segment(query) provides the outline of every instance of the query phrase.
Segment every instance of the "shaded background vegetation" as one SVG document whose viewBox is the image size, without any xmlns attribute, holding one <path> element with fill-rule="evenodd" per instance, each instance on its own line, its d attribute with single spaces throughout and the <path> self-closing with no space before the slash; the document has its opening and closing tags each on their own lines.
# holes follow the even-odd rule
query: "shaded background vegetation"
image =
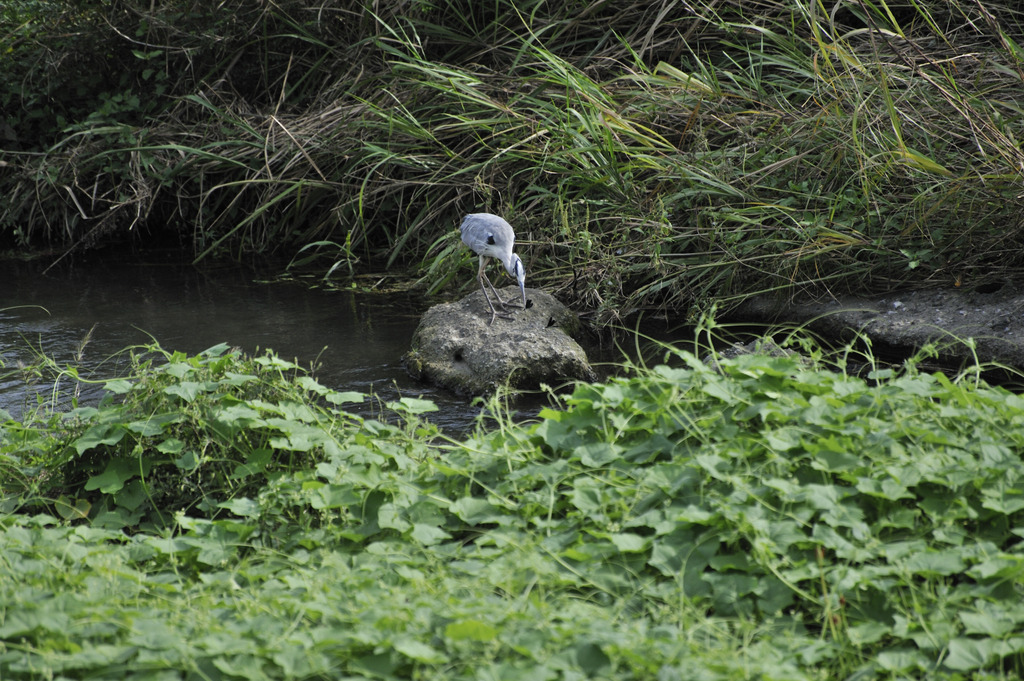
<svg viewBox="0 0 1024 681">
<path fill-rule="evenodd" d="M 87 2 L 8 2 L 2 8 L 0 102 L 6 118 L 0 133 L 0 245 L 6 249 L 64 253 L 111 243 L 179 246 L 192 257 L 282 255 L 332 276 L 369 268 L 418 273 L 431 292 L 467 278 L 456 229 L 461 214 L 482 209 L 503 214 L 516 226 L 532 285 L 544 285 L 607 323 L 640 309 L 690 311 L 756 291 L 802 288 L 825 291 L 916 285 L 970 286 L 1011 275 L 1022 263 L 1021 148 L 1024 15 L 1013 2 L 937 1 L 878 3 L 730 0 L 719 2 L 472 2 L 456 0 L 387 3 L 283 0 L 276 3 L 94 0 Z"/>
</svg>

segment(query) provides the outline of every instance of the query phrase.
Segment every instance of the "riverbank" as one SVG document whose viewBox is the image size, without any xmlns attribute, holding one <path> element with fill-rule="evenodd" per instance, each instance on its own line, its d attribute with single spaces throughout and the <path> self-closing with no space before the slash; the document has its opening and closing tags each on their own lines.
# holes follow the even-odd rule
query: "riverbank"
<svg viewBox="0 0 1024 681">
<path fill-rule="evenodd" d="M 454 441 L 421 419 L 431 403 L 407 398 L 390 404 L 386 420 L 359 418 L 345 410 L 366 396 L 332 391 L 273 354 L 247 358 L 220 346 L 200 355 L 168 354 L 107 385 L 116 402 L 4 424 L 0 431 L 3 474 L 0 599 L 8 609 L 0 630 L 0 670 L 5 678 L 144 675 L 322 679 L 363 675 L 397 678 L 530 678 L 569 675 L 623 679 L 690 677 L 818 679 L 822 677 L 1011 678 L 1020 672 L 1022 661 L 1020 553 L 1020 398 L 973 381 L 881 368 L 868 381 L 824 368 L 815 358 L 744 356 L 710 366 L 685 352 L 670 351 L 674 367 L 635 368 L 635 376 L 584 386 L 532 423 L 516 425 L 492 403 L 497 426 Z"/>
<path fill-rule="evenodd" d="M 0 103 L 10 114 L 0 134 L 0 248 L 64 255 L 106 243 L 173 244 L 196 258 L 283 255 L 299 267 L 344 280 L 366 267 L 418 272 L 423 291 L 471 290 L 471 256 L 459 243 L 456 228 L 463 213 L 484 210 L 502 214 L 516 227 L 531 286 L 548 290 L 601 327 L 650 311 L 692 321 L 717 302 L 721 307 L 761 292 L 867 292 L 907 286 L 984 285 L 1019 270 L 1021 194 L 1023 120 L 1016 102 L 1024 67 L 1014 36 L 1024 35 L 1024 18 L 1012 2 L 918 2 L 894 12 L 884 5 L 842 6 L 826 14 L 816 3 L 636 3 L 629 12 L 609 5 L 437 2 L 376 8 L 341 0 L 314 4 L 293 0 L 224 10 L 171 0 L 157 4 L 24 2 L 4 4 Z"/>
<path fill-rule="evenodd" d="M 1015 282 L 1006 282 L 964 290 L 960 288 L 895 291 L 883 296 L 849 295 L 836 299 L 791 299 L 752 297 L 730 312 L 730 320 L 756 324 L 775 323 L 799 327 L 831 341 L 848 342 L 859 337 L 871 345 L 875 352 L 894 360 L 912 356 L 934 359 L 950 373 L 982 367 L 1018 378 L 1024 370 L 1024 298 Z"/>
</svg>

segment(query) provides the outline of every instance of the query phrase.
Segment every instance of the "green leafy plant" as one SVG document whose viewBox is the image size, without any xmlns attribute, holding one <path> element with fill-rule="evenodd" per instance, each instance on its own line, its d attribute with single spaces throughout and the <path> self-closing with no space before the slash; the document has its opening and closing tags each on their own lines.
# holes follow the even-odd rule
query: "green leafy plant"
<svg viewBox="0 0 1024 681">
<path fill-rule="evenodd" d="M 340 404 L 363 401 L 363 394 L 329 392 L 293 364 L 271 354 L 249 359 L 221 344 L 193 357 L 149 346 L 132 355 L 137 380 L 115 379 L 104 384 L 109 396 L 100 406 L 75 408 L 58 420 L 49 417 L 35 427 L 10 430 L 7 438 L 21 450 L 47 450 L 28 461 L 39 466 L 53 497 L 59 495 L 62 506 L 89 509 L 88 516 L 119 528 L 152 522 L 162 526 L 172 523 L 176 512 L 188 509 L 205 517 L 217 514 L 218 505 L 265 483 L 273 473 L 307 464 L 338 445 L 334 431 L 357 418 L 335 409 Z M 311 403 L 307 395 L 323 396 L 323 405 Z"/>
<path fill-rule="evenodd" d="M 705 363 L 684 350 L 667 349 L 665 366 L 633 367 L 631 375 L 577 388 L 528 425 L 506 419 L 455 442 L 421 421 L 433 405 L 410 397 L 391 405 L 396 422 L 357 418 L 340 410 L 357 396 L 332 391 L 272 354 L 250 359 L 219 346 L 194 357 L 158 352 L 109 387 L 115 398 L 93 411 L 76 410 L 48 421 L 4 425 L 0 444 L 6 512 L 0 519 L 0 670 L 5 678 L 141 674 L 326 678 L 361 675 L 401 678 L 530 678 L 580 675 L 603 678 L 1016 678 L 1024 666 L 1020 528 L 1024 512 L 1022 398 L 965 373 L 959 381 L 921 371 L 911 362 L 898 370 L 878 365 L 864 378 L 804 357 L 751 355 Z M 148 490 L 132 510 L 133 486 Z"/>
</svg>

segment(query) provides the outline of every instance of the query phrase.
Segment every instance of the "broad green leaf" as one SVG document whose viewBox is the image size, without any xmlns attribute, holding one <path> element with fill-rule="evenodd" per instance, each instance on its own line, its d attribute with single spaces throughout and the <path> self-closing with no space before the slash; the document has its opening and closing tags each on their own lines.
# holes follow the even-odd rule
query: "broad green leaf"
<svg viewBox="0 0 1024 681">
<path fill-rule="evenodd" d="M 1012 514 L 1024 508 L 1024 490 L 1015 488 L 987 488 L 981 491 L 982 499 L 982 505 L 983 507 L 1008 515 Z"/>
<path fill-rule="evenodd" d="M 982 612 L 962 612 L 958 615 L 965 628 L 964 632 L 968 634 L 981 634 L 989 636 L 1000 637 L 1015 630 L 1019 623 L 1007 618 L 1001 618 L 993 614 Z"/>
<path fill-rule="evenodd" d="M 131 645 L 95 644 L 81 649 L 74 650 L 60 661 L 62 666 L 67 669 L 92 668 L 102 669 L 107 668 L 117 668 L 138 654 L 138 649 Z"/>
<path fill-rule="evenodd" d="M 325 399 L 330 403 L 336 405 L 340 405 L 350 403 L 360 403 L 365 401 L 366 395 L 363 393 L 353 391 L 339 392 L 331 391 L 325 395 Z"/>
<path fill-rule="evenodd" d="M 664 456 L 671 455 L 676 448 L 674 443 L 666 437 L 660 433 L 652 433 L 649 437 L 645 437 L 642 441 L 629 447 L 622 451 L 621 458 L 636 463 L 646 463 L 660 456 Z"/>
<path fill-rule="evenodd" d="M 134 383 L 127 379 L 115 379 L 105 382 L 103 388 L 107 391 L 112 393 L 121 395 L 130 392 L 133 387 Z"/>
<path fill-rule="evenodd" d="M 947 576 L 960 574 L 965 570 L 966 565 L 962 557 L 955 551 L 951 549 L 940 551 L 930 550 L 910 556 L 901 563 L 907 569 L 915 573 L 927 575 L 936 575 Z"/>
<path fill-rule="evenodd" d="M 607 536 L 614 546 L 620 551 L 624 553 L 631 553 L 646 551 L 650 544 L 650 539 L 641 536 L 633 533 L 613 533 Z"/>
<path fill-rule="evenodd" d="M 111 446 L 120 442 L 124 437 L 126 433 L 123 427 L 117 424 L 98 424 L 91 427 L 80 437 L 75 440 L 73 444 L 76 450 L 80 455 L 92 448 L 104 445 Z"/>
<path fill-rule="evenodd" d="M 271 679 L 264 670 L 265 660 L 250 654 L 240 655 L 221 653 L 214 658 L 212 663 L 215 668 L 224 674 L 226 678 L 244 678 L 248 681 L 262 681 Z M 282 663 L 275 657 L 275 662 Z"/>
<path fill-rule="evenodd" d="M 773 576 L 766 576 L 761 579 L 756 596 L 757 607 L 763 613 L 771 615 L 780 613 L 785 609 L 791 607 L 797 600 L 797 595 L 792 586 Z"/>
<path fill-rule="evenodd" d="M 854 645 L 861 647 L 875 643 L 891 633 L 893 627 L 883 622 L 871 621 L 857 623 L 847 628 L 847 634 Z"/>
<path fill-rule="evenodd" d="M 982 442 L 977 445 L 977 451 L 981 455 L 982 461 L 989 465 L 996 466 L 1003 466 L 1010 465 L 1017 460 L 1016 456 L 1012 450 L 1004 444 L 992 442 Z"/>
<path fill-rule="evenodd" d="M 252 361 L 267 368 L 272 368 L 286 371 L 293 370 L 302 370 L 302 367 L 292 362 L 283 359 L 275 355 L 267 355 L 255 358 Z"/>
<path fill-rule="evenodd" d="M 187 551 L 192 551 L 192 545 L 180 538 L 150 536 L 145 538 L 146 543 L 154 548 L 160 554 L 169 555 Z"/>
<path fill-rule="evenodd" d="M 896 500 L 914 497 L 905 486 L 898 481 L 889 477 L 876 478 L 863 477 L 857 480 L 856 488 L 863 493 L 872 496 L 895 501 Z"/>
<path fill-rule="evenodd" d="M 287 424 L 290 422 L 299 422 L 302 424 L 309 424 L 316 423 L 318 419 L 312 408 L 308 404 L 289 400 L 276 403 L 282 419 L 277 419 L 275 423 L 282 424 Z M 281 428 L 286 431 L 287 426 Z"/>
<path fill-rule="evenodd" d="M 232 425 L 239 424 L 243 426 L 251 425 L 262 423 L 260 412 L 252 408 L 245 404 L 232 404 L 232 405 L 217 409 L 211 413 L 211 417 L 223 423 Z"/>
<path fill-rule="evenodd" d="M 38 629 L 44 628 L 44 620 L 46 615 L 36 610 L 19 609 L 21 610 L 11 610 L 0 624 L 0 638 L 7 640 L 12 640 L 32 634 Z M 71 623 L 65 621 L 65 626 Z"/>
<path fill-rule="evenodd" d="M 914 670 L 926 669 L 929 665 L 929 658 L 915 648 L 907 646 L 900 646 L 884 650 L 876 655 L 876 660 L 882 669 L 891 672 L 904 674 Z"/>
<path fill-rule="evenodd" d="M 121 458 L 117 457 L 110 460 L 102 473 L 90 477 L 84 486 L 84 490 L 99 490 L 105 494 L 110 494 L 119 490 L 131 479 L 139 475 L 148 473 L 149 463 L 135 459 Z"/>
<path fill-rule="evenodd" d="M 143 420 L 133 421 L 127 424 L 127 428 L 132 431 L 143 437 L 153 437 L 163 433 L 167 425 L 181 422 L 183 419 L 182 415 L 177 413 L 166 413 L 151 416 Z"/>
<path fill-rule="evenodd" d="M 579 458 L 580 462 L 586 466 L 593 467 L 601 467 L 620 459 L 622 452 L 621 447 L 610 443 L 597 442 L 588 444 L 578 447 L 573 450 L 573 456 Z"/>
<path fill-rule="evenodd" d="M 803 487 L 804 497 L 813 507 L 821 510 L 832 511 L 840 504 L 840 500 L 844 498 L 849 493 L 847 490 L 834 485 L 808 484 Z"/>
<path fill-rule="evenodd" d="M 411 534 L 412 538 L 424 546 L 432 546 L 452 537 L 450 534 L 436 526 L 423 523 L 414 523 Z"/>
<path fill-rule="evenodd" d="M 813 467 L 830 472 L 839 472 L 853 470 L 864 467 L 861 457 L 850 451 L 842 444 L 833 438 L 829 438 L 815 444 L 822 448 L 808 449 L 813 458 Z"/>
<path fill-rule="evenodd" d="M 212 522 L 192 523 L 182 522 L 184 526 L 191 525 L 198 530 L 193 534 L 186 535 L 182 540 L 198 549 L 196 558 L 199 562 L 211 567 L 226 564 L 236 556 L 240 543 L 248 533 L 247 526 L 219 521 Z"/>
<path fill-rule="evenodd" d="M 236 480 L 255 475 L 261 474 L 272 461 L 274 453 L 272 449 L 266 448 L 258 448 L 251 451 L 245 461 L 234 468 L 230 477 Z"/>
<path fill-rule="evenodd" d="M 186 451 L 180 456 L 174 459 L 174 464 L 183 471 L 194 471 L 200 464 L 200 460 L 195 451 L 190 449 Z"/>
<path fill-rule="evenodd" d="M 151 490 L 140 478 L 134 478 L 126 483 L 123 488 L 117 491 L 115 495 L 115 499 L 119 510 L 123 510 L 130 513 L 135 511 L 151 499 Z M 125 518 L 132 524 L 138 522 L 138 519 L 134 513 Z M 145 468 L 149 470 L 148 462 Z"/>
<path fill-rule="evenodd" d="M 465 619 L 448 624 L 445 628 L 445 637 L 454 640 L 467 640 L 481 642 L 490 642 L 495 640 L 498 635 L 498 631 L 492 626 L 484 622 L 473 619 Z"/>
<path fill-rule="evenodd" d="M 968 570 L 968 574 L 972 577 L 979 580 L 988 580 L 994 578 L 1011 581 L 1024 580 L 1024 556 L 1001 554 L 984 560 L 973 566 Z"/>
<path fill-rule="evenodd" d="M 318 382 L 313 378 L 309 376 L 301 376 L 296 379 L 295 383 L 304 389 L 315 393 L 319 395 L 324 395 L 330 390 Z"/>
<path fill-rule="evenodd" d="M 607 668 L 611 665 L 611 660 L 598 644 L 590 642 L 584 642 L 576 645 L 573 652 L 579 666 L 589 678 L 594 678 L 598 676 L 601 671 Z"/>
<path fill-rule="evenodd" d="M 274 449 L 306 452 L 322 445 L 331 436 L 323 428 L 287 419 L 273 418 L 267 420 L 267 425 L 277 427 L 283 433 L 283 437 L 271 437 L 269 443 Z"/>
<path fill-rule="evenodd" d="M 581 439 L 577 429 L 580 425 L 566 420 L 546 419 L 536 426 L 535 433 L 551 448 L 556 451 L 564 451 L 577 446 Z"/>
<path fill-rule="evenodd" d="M 166 618 L 161 617 L 158 612 L 135 617 L 131 627 L 127 635 L 127 641 L 132 645 L 151 650 L 164 650 L 167 646 L 169 641 L 172 641 L 180 635 Z"/>
<path fill-rule="evenodd" d="M 712 598 L 717 610 L 724 614 L 733 615 L 739 614 L 748 615 L 753 612 L 754 601 L 752 597 L 758 589 L 759 581 L 755 575 L 731 572 L 709 572 L 703 575 L 703 579 L 710 585 Z"/>
<path fill-rule="evenodd" d="M 448 661 L 448 657 L 442 652 L 426 644 L 411 638 L 402 638 L 394 642 L 394 649 L 403 655 L 419 662 L 430 664 L 442 664 Z"/>
<path fill-rule="evenodd" d="M 226 371 L 224 375 L 227 379 L 222 382 L 232 386 L 240 386 L 260 379 L 256 376 L 251 374 L 242 374 L 230 371 Z"/>
<path fill-rule="evenodd" d="M 322 677 L 332 671 L 332 663 L 322 652 L 311 649 L 313 642 L 307 639 L 306 641 L 293 641 L 291 645 L 285 646 L 277 652 L 272 655 L 272 659 L 283 671 L 286 678 L 311 678 Z M 231 673 L 237 676 L 237 671 Z"/>
<path fill-rule="evenodd" d="M 682 595 L 688 598 L 697 598 L 710 594 L 710 586 L 702 577 L 709 565 L 709 559 L 717 552 L 718 543 L 704 535 L 699 536 L 687 531 L 679 531 L 661 538 L 653 543 L 648 564 L 665 576 L 676 580 Z"/>
<path fill-rule="evenodd" d="M 192 381 L 181 381 L 178 383 L 164 388 L 163 392 L 169 395 L 174 395 L 182 398 L 186 402 L 191 404 L 205 388 L 205 384 L 200 382 Z"/>
<path fill-rule="evenodd" d="M 436 403 L 432 401 L 416 398 L 402 397 L 399 401 L 388 403 L 388 407 L 394 411 L 414 415 L 439 411 Z"/>
<path fill-rule="evenodd" d="M 740 401 L 739 395 L 735 390 L 732 383 L 723 378 L 709 375 L 705 378 L 705 382 L 701 385 L 700 389 L 709 396 L 730 404 Z"/>
<path fill-rule="evenodd" d="M 351 485 L 317 483 L 305 483 L 304 489 L 311 489 L 310 504 L 313 508 L 318 509 L 343 508 L 360 503 L 363 496 L 356 492 Z"/>
<path fill-rule="evenodd" d="M 185 444 L 182 440 L 175 438 L 168 438 L 163 440 L 156 445 L 156 449 L 162 453 L 167 454 L 179 454 L 184 448 Z"/>
<path fill-rule="evenodd" d="M 471 525 L 477 525 L 487 523 L 499 523 L 506 519 L 505 515 L 496 507 L 486 500 L 473 497 L 463 497 L 451 504 L 449 508 L 458 518 Z"/>
<path fill-rule="evenodd" d="M 764 435 L 766 444 L 774 451 L 785 452 L 796 448 L 801 445 L 801 434 L 797 428 L 786 427 L 767 431 Z"/>
<path fill-rule="evenodd" d="M 80 520 L 88 517 L 92 504 L 86 500 L 82 499 L 72 499 L 63 495 L 56 500 L 54 507 L 59 515 L 66 520 Z"/>
<path fill-rule="evenodd" d="M 353 670 L 367 675 L 371 678 L 382 678 L 389 679 L 394 678 L 394 672 L 401 660 L 396 658 L 390 651 L 375 653 L 369 653 L 354 658 L 351 663 Z"/>
<path fill-rule="evenodd" d="M 241 517 L 255 517 L 259 515 L 260 509 L 259 503 L 246 497 L 238 497 L 221 503 L 217 506 L 224 508 Z"/>
<path fill-rule="evenodd" d="M 974 639 L 962 637 L 950 641 L 948 647 L 947 654 L 943 660 L 943 664 L 947 667 L 959 671 L 968 671 L 984 668 L 995 655 L 997 642 L 989 639 Z"/>
<path fill-rule="evenodd" d="M 737 570 L 745 572 L 749 570 L 750 562 L 748 556 L 743 553 L 718 553 L 710 558 L 709 563 L 710 567 L 716 571 Z"/>
<path fill-rule="evenodd" d="M 204 357 L 212 358 L 221 357 L 231 349 L 230 344 L 223 342 L 208 348 L 200 353 Z"/>
<path fill-rule="evenodd" d="M 411 529 L 412 524 L 405 520 L 401 509 L 391 502 L 381 504 L 377 512 L 377 522 L 381 528 L 389 528 L 397 530 L 401 532 Z"/>
<path fill-rule="evenodd" d="M 573 505 L 582 512 L 594 514 L 600 513 L 603 508 L 604 502 L 602 497 L 603 487 L 597 482 L 588 478 L 582 478 L 577 481 L 574 486 L 570 498 Z"/>
</svg>

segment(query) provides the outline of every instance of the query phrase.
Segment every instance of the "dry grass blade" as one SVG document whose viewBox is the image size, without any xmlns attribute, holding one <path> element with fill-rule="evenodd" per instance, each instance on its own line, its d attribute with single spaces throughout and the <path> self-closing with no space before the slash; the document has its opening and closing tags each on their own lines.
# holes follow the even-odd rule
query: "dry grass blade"
<svg viewBox="0 0 1024 681">
<path fill-rule="evenodd" d="M 885 283 L 980 283 L 1020 267 L 1022 258 L 1005 245 L 1024 240 L 1020 190 L 1024 121 L 1018 101 L 1024 56 L 1012 36 L 1022 34 L 1024 17 L 1011 3 L 947 2 L 836 4 L 725 0 L 695 6 L 670 2 L 566 6 L 504 0 L 471 9 L 454 0 L 425 5 L 370 8 L 336 0 L 314 6 L 287 0 L 226 15 L 199 11 L 187 19 L 164 13 L 177 4 L 122 15 L 68 15 L 88 40 L 109 39 L 126 48 L 116 63 L 128 74 L 125 86 L 50 122 L 48 146 L 4 153 L 0 223 L 10 243 L 78 248 L 127 234 L 137 240 L 165 228 L 190 235 L 197 257 L 248 251 L 295 254 L 311 243 L 322 258 L 334 243 L 332 272 L 349 271 L 354 261 L 389 268 L 420 266 L 433 282 L 453 281 L 463 259 L 446 240 L 461 214 L 474 209 L 504 213 L 524 236 L 533 283 L 554 289 L 605 323 L 644 309 L 694 317 L 711 301 L 788 287 L 835 291 Z M 29 42 L 9 42 L 24 82 L 55 83 L 60 73 L 29 64 Z M 126 44 L 124 20 L 144 20 L 150 31 L 144 41 Z M 79 44 L 69 41 L 57 46 L 74 55 Z M 23 116 L 15 135 L 33 125 Z"/>
</svg>

